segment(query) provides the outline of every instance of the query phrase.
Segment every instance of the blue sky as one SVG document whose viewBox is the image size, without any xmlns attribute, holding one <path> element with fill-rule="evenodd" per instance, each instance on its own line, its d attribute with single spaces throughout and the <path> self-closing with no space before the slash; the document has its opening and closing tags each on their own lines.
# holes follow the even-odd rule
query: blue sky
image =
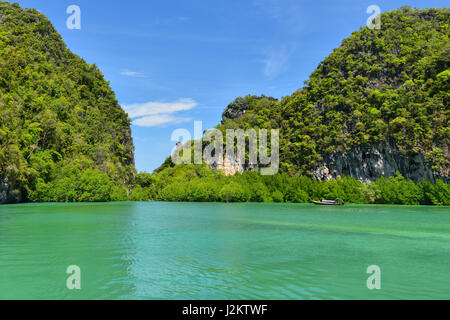
<svg viewBox="0 0 450 320">
<path fill-rule="evenodd" d="M 300 0 L 167 0 L 163 1 L 147 0 L 112 1 L 100 0 L 20 0 L 20 6 L 35 8 L 46 15 L 62 35 L 69 48 L 88 62 L 97 64 L 111 85 L 120 103 L 133 119 L 132 131 L 136 150 L 136 165 L 138 170 L 150 172 L 159 166 L 170 153 L 175 144 L 171 139 L 172 132 L 178 128 L 185 128 L 193 132 L 193 120 L 202 121 L 204 129 L 212 128 L 220 122 L 223 109 L 237 97 L 251 94 L 273 96 L 279 98 L 290 94 L 302 86 L 309 75 L 326 56 L 354 31 L 365 25 L 369 15 L 366 11 L 370 5 L 378 5 L 383 12 L 406 5 L 422 8 L 447 6 L 444 0 L 403 1 L 325 0 L 308 1 Z M 81 10 L 81 30 L 69 30 L 65 24 L 69 16 L 65 11 L 69 5 L 78 5 Z"/>
</svg>

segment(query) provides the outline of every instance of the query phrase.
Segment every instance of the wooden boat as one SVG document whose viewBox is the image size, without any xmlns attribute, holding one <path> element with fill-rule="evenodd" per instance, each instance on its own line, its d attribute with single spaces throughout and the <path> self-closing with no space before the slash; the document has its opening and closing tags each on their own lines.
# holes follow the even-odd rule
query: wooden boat
<svg viewBox="0 0 450 320">
<path fill-rule="evenodd" d="M 329 200 L 315 201 L 311 199 L 310 198 L 310 202 L 316 205 L 333 206 L 344 206 L 345 204 L 345 202 L 344 201 L 336 200 Z"/>
</svg>

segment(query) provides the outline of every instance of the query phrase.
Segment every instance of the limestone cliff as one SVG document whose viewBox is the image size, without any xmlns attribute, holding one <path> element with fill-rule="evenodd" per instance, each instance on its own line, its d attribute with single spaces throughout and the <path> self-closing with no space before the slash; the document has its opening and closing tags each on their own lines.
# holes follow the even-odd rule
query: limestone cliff
<svg viewBox="0 0 450 320">
<path fill-rule="evenodd" d="M 303 87 L 291 95 L 278 100 L 272 98 L 252 96 L 238 98 L 224 110 L 222 122 L 218 127 L 224 132 L 228 129 L 280 129 L 280 170 L 291 175 L 308 175 L 319 180 L 327 180 L 347 174 L 367 183 L 381 177 L 390 177 L 399 172 L 404 176 L 418 182 L 423 179 L 433 181 L 440 179 L 448 182 L 450 165 L 450 132 L 448 123 L 450 82 L 450 10 L 446 8 L 425 10 L 403 7 L 394 11 L 383 13 L 381 29 L 374 30 L 364 27 L 355 32 L 318 65 Z M 229 174 L 248 169 L 244 163 L 237 165 L 226 161 L 222 169 Z"/>
<path fill-rule="evenodd" d="M 442 168 L 435 168 L 434 170 L 432 165 L 426 161 L 424 155 L 420 153 L 410 151 L 405 153 L 389 143 L 375 145 L 366 149 L 359 147 L 353 149 L 346 153 L 337 153 L 325 156 L 322 162 L 319 163 L 313 171 L 312 176 L 318 180 L 329 180 L 344 176 L 350 176 L 367 183 L 372 182 L 381 177 L 388 177 L 396 175 L 398 171 L 406 178 L 413 180 L 417 183 L 424 179 L 434 182 L 436 177 L 448 183 L 449 171 Z"/>
</svg>

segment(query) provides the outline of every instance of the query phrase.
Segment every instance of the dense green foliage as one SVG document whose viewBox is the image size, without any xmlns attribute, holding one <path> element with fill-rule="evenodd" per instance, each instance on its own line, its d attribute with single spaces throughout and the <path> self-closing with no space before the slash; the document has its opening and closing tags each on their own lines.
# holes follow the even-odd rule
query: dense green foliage
<svg viewBox="0 0 450 320">
<path fill-rule="evenodd" d="M 374 30 L 364 27 L 343 41 L 342 45 L 326 58 L 311 75 L 305 87 L 279 101 L 265 97 L 250 96 L 239 98 L 225 110 L 220 128 L 280 128 L 281 139 L 280 144 L 281 170 L 292 175 L 309 175 L 314 167 L 324 156 L 337 152 L 345 153 L 355 147 L 366 147 L 388 142 L 396 145 L 401 152 L 422 153 L 433 168 L 444 168 L 443 172 L 448 172 L 450 164 L 449 148 L 450 142 L 450 129 L 448 125 L 450 92 L 450 9 L 433 9 L 421 10 L 404 7 L 398 10 L 382 14 L 382 29 Z"/>
<path fill-rule="evenodd" d="M 127 189 L 124 184 L 117 184 L 105 173 L 96 168 L 85 167 L 80 163 L 73 163 L 72 165 L 60 168 L 54 172 L 55 177 L 47 183 L 41 180 L 36 184 L 36 190 L 31 191 L 29 195 L 30 200 L 38 202 L 96 202 L 119 201 L 124 201 L 128 200 Z"/>
<path fill-rule="evenodd" d="M 312 199 L 320 200 L 325 199 L 341 199 L 347 203 L 370 204 L 374 203 L 381 204 L 430 205 L 450 205 L 450 186 L 439 180 L 435 185 L 425 180 L 418 184 L 404 178 L 399 174 L 388 179 L 382 178 L 369 185 L 350 177 L 345 177 L 334 180 L 321 182 L 307 177 L 293 177 L 286 174 L 280 174 L 273 176 L 262 176 L 255 172 L 247 172 L 233 176 L 227 176 L 200 165 L 180 165 L 152 174 L 142 173 L 138 175 L 138 187 L 131 192 L 131 200 L 151 200 L 195 202 L 276 202 L 305 203 Z"/>
<path fill-rule="evenodd" d="M 450 88 L 450 45 L 448 38 L 450 31 L 450 9 L 414 10 L 406 7 L 399 10 L 383 14 L 381 31 L 362 28 L 344 41 L 312 74 L 305 87 L 279 101 L 273 98 L 251 96 L 239 98 L 226 109 L 219 129 L 280 128 L 280 152 L 282 173 L 274 176 L 262 176 L 254 171 L 227 177 L 204 166 L 184 165 L 174 167 L 169 158 L 154 174 L 135 174 L 129 118 L 119 105 L 108 83 L 95 65 L 90 65 L 67 49 L 60 36 L 46 18 L 35 10 L 22 9 L 16 4 L 0 2 L 0 191 L 8 187 L 8 201 L 41 201 L 60 202 L 83 201 L 160 200 L 169 201 L 284 202 L 304 203 L 311 199 L 341 199 L 349 203 L 371 203 L 449 205 L 449 186 L 440 180 L 434 184 L 424 181 L 417 184 L 398 175 L 389 179 L 383 178 L 369 185 L 348 177 L 325 182 L 316 181 L 307 177 L 314 166 L 326 155 L 336 151 L 345 152 L 356 146 L 368 146 L 387 141 L 393 142 L 403 151 L 422 153 L 434 168 L 444 168 L 448 173 L 450 131 L 448 124 Z"/>
<path fill-rule="evenodd" d="M 327 57 L 311 75 L 304 88 L 281 100 L 263 96 L 249 96 L 237 99 L 225 109 L 222 122 L 217 128 L 224 132 L 228 129 L 280 129 L 280 157 L 282 174 L 264 177 L 250 171 L 230 178 L 210 171 L 200 166 L 174 166 L 170 158 L 152 175 L 147 176 L 147 181 L 153 181 L 150 188 L 138 188 L 140 195 L 145 199 L 176 201 L 203 201 L 306 202 L 310 199 L 341 199 L 349 203 L 363 203 L 443 205 L 449 205 L 449 185 L 438 179 L 434 185 L 425 179 L 417 184 L 398 173 L 396 177 L 382 178 L 368 185 L 349 177 L 345 177 L 330 181 L 319 182 L 307 177 L 316 165 L 327 155 L 338 152 L 344 153 L 356 147 L 365 148 L 387 142 L 392 143 L 402 153 L 423 154 L 430 167 L 449 173 L 449 153 L 450 131 L 448 125 L 450 86 L 450 43 L 448 37 L 450 30 L 450 9 L 419 10 L 404 7 L 398 10 L 383 14 L 381 30 L 371 30 L 365 27 L 354 33 Z"/>
<path fill-rule="evenodd" d="M 18 5 L 0 1 L 0 183 L 7 183 L 10 195 L 8 201 L 31 200 L 41 201 L 54 200 L 83 201 L 109 200 L 112 196 L 107 194 L 111 188 L 110 184 L 125 186 L 133 182 L 135 168 L 129 118 L 119 105 L 108 83 L 95 65 L 90 65 L 67 49 L 64 43 L 47 18 L 35 10 L 21 9 Z M 60 194 L 64 189 L 67 194 Z"/>
</svg>

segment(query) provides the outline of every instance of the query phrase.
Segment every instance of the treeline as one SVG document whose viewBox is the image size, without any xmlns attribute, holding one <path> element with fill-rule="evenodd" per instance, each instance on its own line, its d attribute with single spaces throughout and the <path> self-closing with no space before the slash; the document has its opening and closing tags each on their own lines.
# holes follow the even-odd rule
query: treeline
<svg viewBox="0 0 450 320">
<path fill-rule="evenodd" d="M 227 176 L 200 165 L 180 165 L 152 174 L 142 173 L 137 175 L 136 186 L 131 190 L 116 184 L 108 176 L 97 169 L 79 170 L 75 168 L 68 172 L 62 172 L 59 178 L 48 184 L 42 182 L 38 184 L 37 189 L 32 195 L 33 200 L 44 202 L 73 202 L 128 201 L 213 202 L 252 202 L 305 203 L 312 199 L 320 200 L 325 199 L 341 199 L 347 203 L 362 204 L 436 205 L 450 205 L 450 190 L 449 185 L 439 180 L 434 184 L 424 180 L 418 184 L 404 178 L 399 174 L 388 179 L 382 178 L 369 185 L 350 177 L 345 177 L 330 181 L 321 182 L 305 177 L 292 177 L 286 174 L 281 174 L 273 176 L 262 176 L 255 172 L 247 172 L 233 176 Z"/>
</svg>

